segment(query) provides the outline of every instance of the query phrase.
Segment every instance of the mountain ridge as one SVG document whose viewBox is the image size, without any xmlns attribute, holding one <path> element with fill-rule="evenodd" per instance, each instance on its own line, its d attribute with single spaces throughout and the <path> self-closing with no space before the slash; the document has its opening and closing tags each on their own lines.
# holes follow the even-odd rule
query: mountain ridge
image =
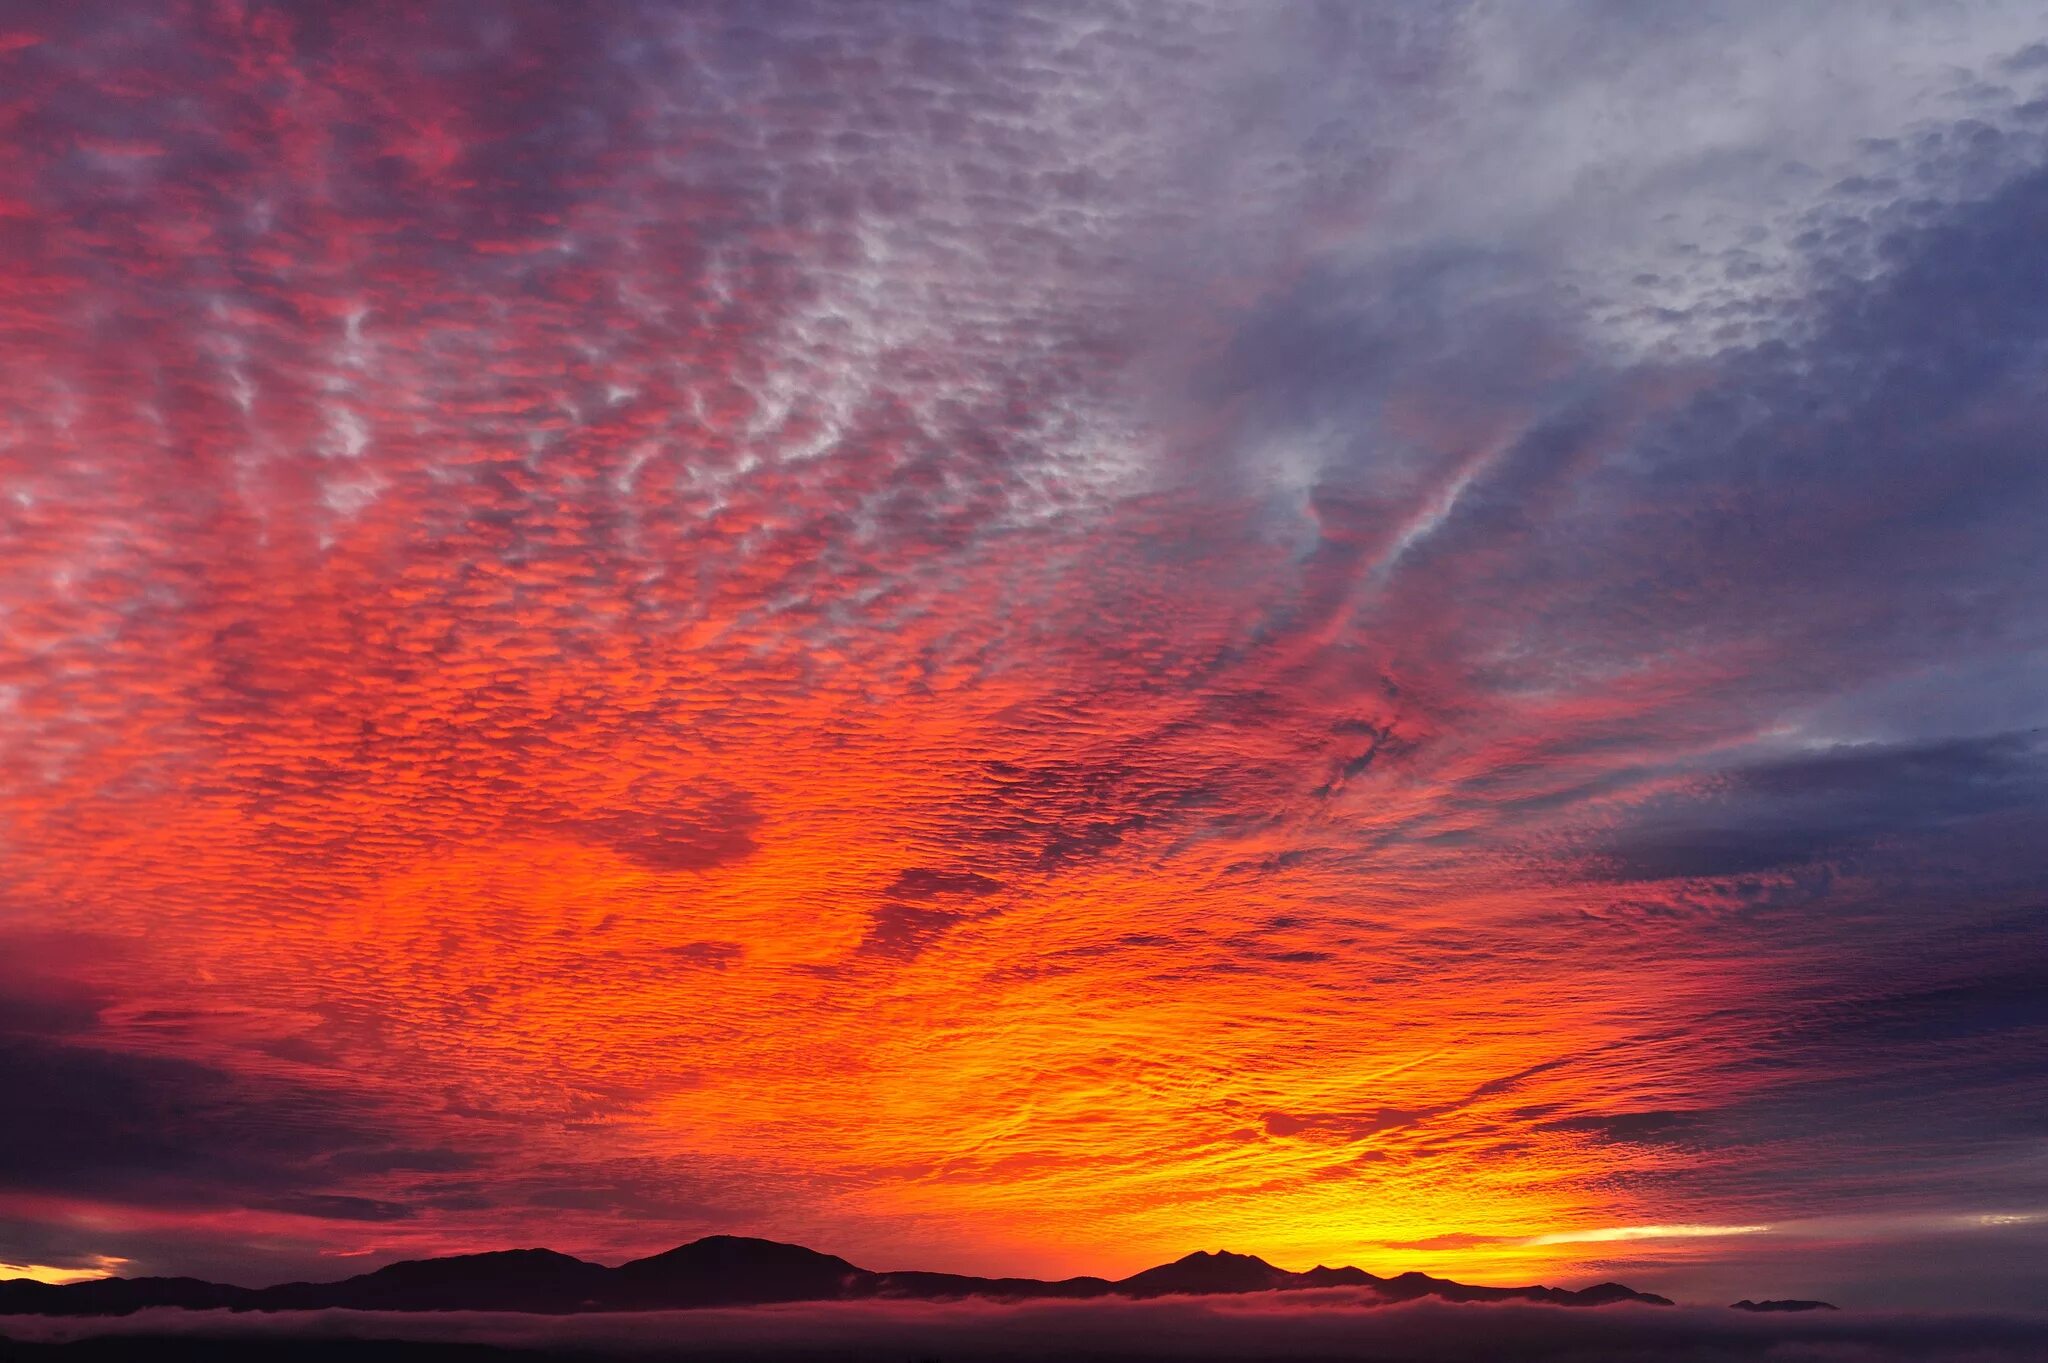
<svg viewBox="0 0 2048 1363">
<path fill-rule="evenodd" d="M 485 1310 L 551 1314 L 702 1308 L 836 1300 L 943 1300 L 978 1297 L 1004 1300 L 1237 1294 L 1336 1287 L 1367 1287 L 1390 1302 L 1432 1297 L 1454 1301 L 1532 1301 L 1559 1305 L 1597 1306 L 1626 1301 L 1671 1306 L 1670 1299 L 1610 1282 L 1583 1289 L 1474 1286 L 1411 1271 L 1388 1279 L 1351 1266 L 1290 1272 L 1252 1255 L 1203 1251 L 1115 1280 L 1093 1277 L 1047 1280 L 906 1270 L 874 1271 L 803 1246 L 747 1237 L 713 1236 L 611 1267 L 539 1247 L 401 1261 L 335 1283 L 292 1282 L 250 1289 L 191 1278 L 105 1278 L 57 1286 L 26 1279 L 0 1280 L 0 1315 L 115 1316 L 153 1307 L 262 1312 L 334 1309 L 405 1311 Z"/>
</svg>

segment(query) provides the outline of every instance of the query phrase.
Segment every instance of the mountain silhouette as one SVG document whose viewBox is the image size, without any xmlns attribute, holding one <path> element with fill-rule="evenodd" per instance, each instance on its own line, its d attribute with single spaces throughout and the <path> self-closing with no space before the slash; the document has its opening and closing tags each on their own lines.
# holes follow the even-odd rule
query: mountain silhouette
<svg viewBox="0 0 2048 1363">
<path fill-rule="evenodd" d="M 1257 1257 L 1222 1251 L 1193 1253 L 1171 1263 L 1139 1272 L 1113 1285 L 1120 1295 L 1147 1297 L 1166 1295 L 1210 1295 L 1273 1290 L 1302 1285 L 1295 1280 L 1300 1276 L 1280 1270 Z"/>
<path fill-rule="evenodd" d="M 367 1274 L 334 1283 L 289 1283 L 253 1294 L 262 1299 L 256 1309 L 280 1310 L 333 1308 L 403 1311 L 461 1309 L 508 1311 L 564 1312 L 591 1308 L 605 1298 L 615 1270 L 546 1249 L 520 1249 L 399 1262 Z"/>
<path fill-rule="evenodd" d="M 801 1246 L 745 1237 L 713 1236 L 612 1268 L 545 1249 L 521 1249 L 398 1262 L 366 1274 L 330 1283 L 293 1282 L 256 1290 L 186 1278 L 109 1278 L 58 1286 L 22 1279 L 0 1281 L 0 1315 L 120 1316 L 151 1307 L 244 1311 L 320 1310 L 573 1312 L 650 1310 L 857 1299 L 938 1300 L 979 1297 L 1005 1300 L 1234 1294 L 1336 1287 L 1366 1288 L 1390 1302 L 1430 1297 L 1454 1301 L 1523 1300 L 1581 1307 L 1633 1302 L 1670 1306 L 1669 1299 L 1609 1283 L 1577 1291 L 1545 1287 L 1477 1287 L 1412 1272 L 1385 1279 L 1354 1267 L 1284 1271 L 1253 1255 L 1202 1251 L 1116 1281 L 1088 1276 L 1055 1281 L 911 1271 L 875 1272 Z M 1748 1310 L 1791 1310 L 1825 1306 L 1815 1302 L 1744 1302 L 1737 1305 Z"/>
<path fill-rule="evenodd" d="M 765 1240 L 721 1235 L 708 1237 L 650 1257 L 629 1262 L 610 1272 L 614 1290 L 608 1299 L 630 1310 L 822 1300 L 856 1295 L 849 1290 L 869 1275 L 846 1260 L 798 1246 Z"/>
<path fill-rule="evenodd" d="M 1832 1304 L 1824 1301 L 1800 1299 L 1783 1299 L 1755 1301 L 1746 1298 L 1731 1304 L 1732 1309 L 1756 1312 L 1796 1312 L 1821 1310 L 1830 1311 L 1839 1309 Z"/>
</svg>

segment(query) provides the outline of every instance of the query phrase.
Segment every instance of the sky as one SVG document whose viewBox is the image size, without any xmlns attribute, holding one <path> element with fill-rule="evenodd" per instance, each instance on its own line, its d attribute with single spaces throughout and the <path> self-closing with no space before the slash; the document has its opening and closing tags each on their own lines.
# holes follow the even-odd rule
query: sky
<svg viewBox="0 0 2048 1363">
<path fill-rule="evenodd" d="M 332 1279 L 400 1258 L 538 1243 L 612 1263 L 712 1232 L 795 1240 L 875 1268 L 1115 1276 L 1201 1248 L 1489 1282 L 1620 1280 L 1696 1302 L 1769 1295 L 1976 1309 L 2038 1304 L 2048 1209 L 2048 4 L 1108 2 L 119 4 L 0 6 L 0 1227 L 0 1272 Z"/>
</svg>

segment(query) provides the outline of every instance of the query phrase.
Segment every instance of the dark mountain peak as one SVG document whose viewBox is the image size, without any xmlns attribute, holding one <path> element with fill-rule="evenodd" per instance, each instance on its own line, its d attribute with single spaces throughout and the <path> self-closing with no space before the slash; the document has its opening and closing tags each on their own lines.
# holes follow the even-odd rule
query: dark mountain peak
<svg viewBox="0 0 2048 1363">
<path fill-rule="evenodd" d="M 1571 1294 L 1577 1304 L 1590 1305 L 1599 1305 L 1623 1301 L 1634 1301 L 1657 1305 L 1674 1305 L 1670 1299 L 1655 1294 L 1639 1292 L 1615 1282 L 1605 1282 L 1581 1289 Z"/>
<path fill-rule="evenodd" d="M 1194 1251 L 1175 1261 L 1173 1265 L 1225 1266 L 1240 1269 L 1256 1268 L 1275 1272 L 1273 1266 L 1258 1256 L 1241 1254 L 1226 1250 Z"/>
<path fill-rule="evenodd" d="M 564 1269 L 593 1269 L 601 1266 L 550 1249 L 525 1248 L 398 1261 L 363 1275 L 355 1280 L 451 1280 L 470 1277 L 496 1277 L 558 1272 Z"/>
<path fill-rule="evenodd" d="M 892 1271 L 869 1275 L 856 1285 L 866 1295 L 899 1299 L 954 1300 L 973 1297 L 1009 1301 L 1051 1298 L 1092 1298 L 1113 1294 L 1117 1286 L 1100 1277 L 1078 1277 L 1053 1281 L 1014 1277 L 992 1278 L 924 1271 Z"/>
<path fill-rule="evenodd" d="M 1756 1312 L 1792 1312 L 1822 1310 L 1832 1311 L 1839 1309 L 1832 1304 L 1824 1301 L 1801 1299 L 1777 1299 L 1758 1301 L 1744 1299 L 1731 1304 L 1732 1309 Z"/>
<path fill-rule="evenodd" d="M 187 1277 L 144 1277 L 131 1279 L 115 1278 L 88 1280 L 62 1286 L 45 1284 L 31 1279 L 0 1280 L 0 1313 L 69 1316 L 119 1316 L 150 1307 L 205 1309 L 220 1307 L 241 1308 L 250 1295 L 247 1290 Z"/>
<path fill-rule="evenodd" d="M 1462 1286 L 1416 1270 L 1408 1270 L 1383 1280 L 1382 1289 L 1391 1294 L 1403 1297 L 1426 1295 L 1446 1286 Z"/>
<path fill-rule="evenodd" d="M 1133 1296 L 1227 1293 L 1271 1290 L 1290 1285 L 1295 1276 L 1278 1269 L 1258 1257 L 1225 1251 L 1198 1251 L 1173 1262 L 1137 1273 L 1114 1284 L 1118 1291 Z"/>
<path fill-rule="evenodd" d="M 1616 1283 L 1604 1283 L 1576 1291 L 1545 1286 L 1503 1287 L 1469 1285 L 1415 1271 L 1408 1271 L 1389 1279 L 1373 1280 L 1377 1290 L 1388 1299 L 1405 1301 L 1424 1297 L 1463 1302 L 1486 1301 L 1528 1301 L 1571 1306 L 1598 1306 L 1630 1301 L 1653 1305 L 1672 1305 L 1671 1300 L 1654 1294 L 1638 1292 Z"/>
<path fill-rule="evenodd" d="M 864 1272 L 848 1261 L 795 1244 L 750 1237 L 714 1234 L 620 1266 L 619 1272 L 665 1272 L 683 1267 L 728 1270 L 745 1267 L 776 1268 L 827 1268 L 844 1273 Z"/>
<path fill-rule="evenodd" d="M 796 1245 L 756 1238 L 719 1235 L 707 1237 L 646 1258 L 631 1261 L 612 1271 L 617 1296 L 624 1304 L 682 1306 L 716 1304 L 740 1304 L 827 1299 L 856 1293 L 872 1275 L 841 1258 Z"/>
<path fill-rule="evenodd" d="M 337 1283 L 292 1283 L 252 1293 L 260 1309 L 315 1309 L 326 1305 L 359 1309 L 412 1310 L 482 1309 L 562 1312 L 583 1309 L 601 1299 L 610 1272 L 604 1266 L 546 1249 L 517 1249 L 401 1261 Z"/>
</svg>

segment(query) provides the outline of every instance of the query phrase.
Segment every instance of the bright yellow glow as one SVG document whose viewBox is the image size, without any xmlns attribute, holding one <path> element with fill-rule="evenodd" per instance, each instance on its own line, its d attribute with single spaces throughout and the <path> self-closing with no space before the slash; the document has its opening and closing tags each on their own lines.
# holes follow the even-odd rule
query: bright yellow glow
<svg viewBox="0 0 2048 1363">
<path fill-rule="evenodd" d="M 95 1256 L 94 1266 L 81 1268 L 17 1263 L 0 1261 L 0 1280 L 28 1280 L 51 1285 L 62 1285 L 111 1277 L 129 1260 L 106 1256 Z"/>
<path fill-rule="evenodd" d="M 1530 1244 L 1560 1244 L 1613 1241 L 1658 1240 L 1681 1238 L 1738 1236 L 1765 1233 L 1773 1228 L 1768 1225 L 1698 1225 L 1676 1224 L 1581 1229 L 1558 1232 L 1532 1237 Z"/>
</svg>

